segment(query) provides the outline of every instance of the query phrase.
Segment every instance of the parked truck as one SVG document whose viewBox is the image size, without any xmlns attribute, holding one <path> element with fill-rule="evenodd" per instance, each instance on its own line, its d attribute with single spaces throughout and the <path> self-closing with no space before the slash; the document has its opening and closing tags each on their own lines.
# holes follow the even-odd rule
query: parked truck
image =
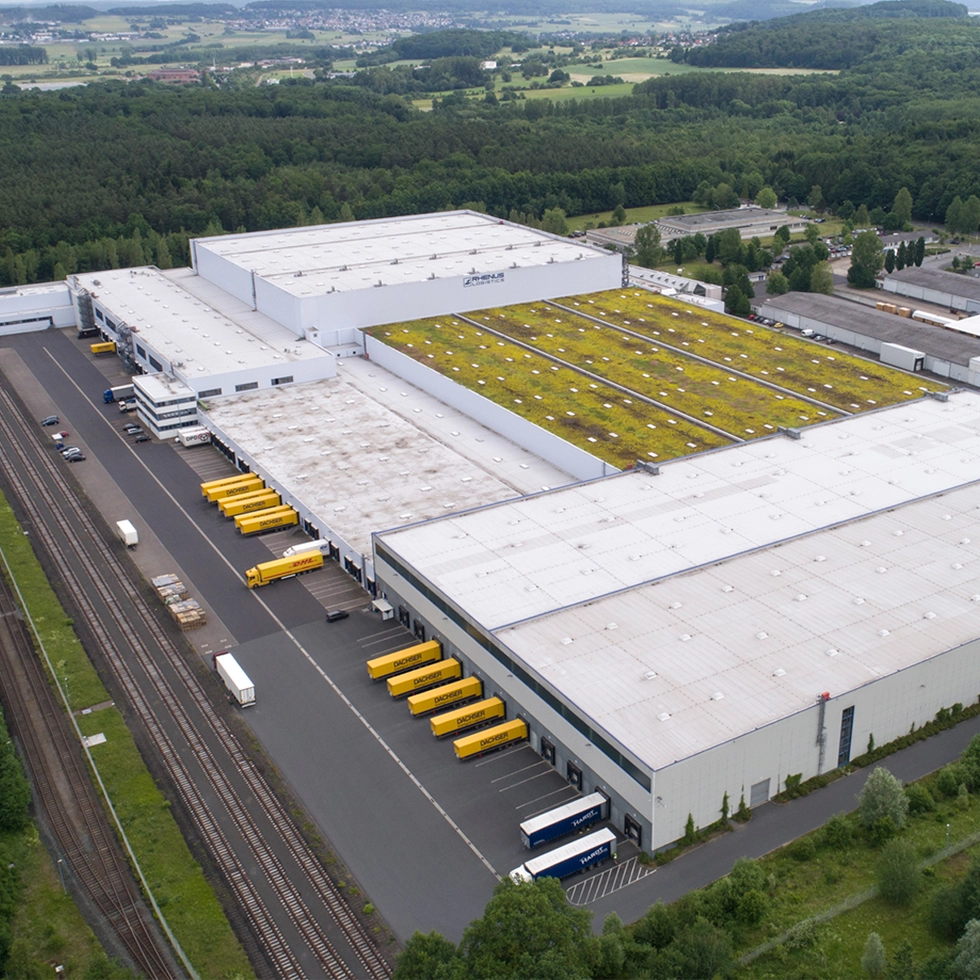
<svg viewBox="0 0 980 980">
<path fill-rule="evenodd" d="M 138 537 L 138 533 L 134 525 L 128 520 L 122 520 L 115 523 L 120 538 L 128 548 L 132 548 L 138 545 L 139 541 Z"/>
<path fill-rule="evenodd" d="M 253 683 L 230 652 L 222 652 L 214 655 L 214 665 L 217 672 L 231 696 L 240 707 L 247 707 L 255 704 L 256 697 Z"/>
<path fill-rule="evenodd" d="M 292 546 L 284 551 L 282 557 L 291 557 L 305 553 L 318 552 L 324 555 L 329 554 L 330 544 L 329 539 L 320 539 L 318 540 L 305 542 Z"/>
<path fill-rule="evenodd" d="M 131 382 L 130 384 L 118 386 L 107 389 L 103 392 L 103 401 L 106 404 L 132 398 L 134 395 L 134 386 Z"/>
<path fill-rule="evenodd" d="M 250 588 L 254 588 L 268 584 L 272 582 L 321 568 L 323 564 L 323 555 L 318 553 L 300 555 L 293 558 L 282 558 L 259 564 L 245 572 L 246 585 Z"/>
<path fill-rule="evenodd" d="M 205 426 L 195 426 L 191 427 L 186 427 L 178 430 L 177 438 L 180 444 L 185 447 L 210 444 L 211 440 L 211 433 Z"/>
<path fill-rule="evenodd" d="M 137 399 L 133 398 L 127 400 L 123 400 L 118 403 L 118 409 L 120 413 L 125 414 L 137 410 L 138 406 Z"/>
<path fill-rule="evenodd" d="M 561 879 L 599 864 L 613 857 L 616 837 L 607 827 L 594 833 L 527 861 L 522 865 L 510 872 L 510 877 L 517 883 L 533 881 L 541 877 L 552 877 Z"/>
<path fill-rule="evenodd" d="M 607 798 L 601 793 L 597 792 L 538 815 L 520 824 L 521 839 L 524 847 L 531 849 L 552 840 L 574 832 L 580 831 L 605 818 L 607 811 Z"/>
</svg>

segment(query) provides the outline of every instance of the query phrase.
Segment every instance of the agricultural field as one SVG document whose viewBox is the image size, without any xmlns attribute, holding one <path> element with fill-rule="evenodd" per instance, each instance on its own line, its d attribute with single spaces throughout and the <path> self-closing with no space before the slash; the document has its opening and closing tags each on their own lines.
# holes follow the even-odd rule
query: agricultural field
<svg viewBox="0 0 980 980">
<path fill-rule="evenodd" d="M 947 386 L 931 380 L 926 384 L 904 372 L 757 324 L 751 324 L 643 291 L 615 291 L 563 298 L 554 303 L 571 308 L 579 307 L 588 314 L 679 350 L 688 350 L 721 366 L 730 365 L 737 370 L 849 414 L 918 398 L 928 391 L 947 391 Z"/>
<path fill-rule="evenodd" d="M 778 426 L 794 426 L 836 417 L 835 413 L 734 374 L 730 370 L 708 364 L 623 332 L 614 326 L 603 326 L 545 303 L 473 312 L 467 317 L 553 356 L 558 356 L 579 368 L 625 387 L 631 392 L 670 407 L 717 427 L 735 438 L 746 439 L 774 433 Z"/>
<path fill-rule="evenodd" d="M 664 460 L 728 444 L 731 440 L 669 411 L 632 397 L 537 353 L 533 353 L 457 317 L 442 317 L 382 326 L 366 331 L 372 336 L 575 445 L 622 469 L 640 460 Z"/>
</svg>

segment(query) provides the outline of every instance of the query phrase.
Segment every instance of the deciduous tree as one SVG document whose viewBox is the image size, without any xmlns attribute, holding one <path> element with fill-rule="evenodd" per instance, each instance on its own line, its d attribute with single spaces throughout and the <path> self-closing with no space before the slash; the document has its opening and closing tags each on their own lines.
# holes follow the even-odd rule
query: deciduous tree
<svg viewBox="0 0 980 980">
<path fill-rule="evenodd" d="M 908 800 L 903 791 L 901 783 L 885 767 L 876 767 L 868 778 L 858 796 L 860 818 L 866 827 L 870 827 L 881 818 L 890 818 L 899 829 L 904 825 L 908 809 Z"/>
</svg>

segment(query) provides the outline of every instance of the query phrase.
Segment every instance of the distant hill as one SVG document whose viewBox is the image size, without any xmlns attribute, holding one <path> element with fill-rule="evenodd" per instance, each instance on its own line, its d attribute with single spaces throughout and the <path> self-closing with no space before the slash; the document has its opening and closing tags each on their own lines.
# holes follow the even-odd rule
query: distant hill
<svg viewBox="0 0 980 980">
<path fill-rule="evenodd" d="M 827 8 L 762 22 L 735 23 L 714 44 L 686 52 L 684 59 L 689 64 L 701 67 L 846 69 L 858 65 L 873 55 L 904 45 L 918 45 L 930 31 L 923 30 L 922 21 L 969 19 L 966 6 L 944 0 L 888 0 L 865 6 L 846 8 Z"/>
<path fill-rule="evenodd" d="M 89 6 L 56 4 L 44 6 L 20 6 L 0 7 L 0 24 L 11 24 L 52 21 L 58 21 L 70 23 L 79 23 L 99 15 L 95 9 Z"/>
</svg>

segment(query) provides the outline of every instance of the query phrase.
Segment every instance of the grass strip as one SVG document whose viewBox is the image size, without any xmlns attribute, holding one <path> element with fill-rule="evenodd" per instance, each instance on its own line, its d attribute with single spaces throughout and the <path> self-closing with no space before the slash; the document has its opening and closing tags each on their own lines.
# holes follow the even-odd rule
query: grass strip
<svg viewBox="0 0 980 980">
<path fill-rule="evenodd" d="M 203 978 L 254 977 L 252 968 L 199 864 L 195 861 L 169 809 L 170 805 L 154 782 L 118 709 L 107 707 L 79 717 L 79 725 L 85 736 L 102 732 L 108 741 L 91 752 L 141 868 L 180 945 Z M 5 499 L 0 505 L 0 543 L 37 630 L 61 681 L 66 679 L 70 702 L 75 710 L 109 701 L 109 696 L 73 630 L 69 619 L 32 552 L 29 536 L 20 526 Z"/>
</svg>

